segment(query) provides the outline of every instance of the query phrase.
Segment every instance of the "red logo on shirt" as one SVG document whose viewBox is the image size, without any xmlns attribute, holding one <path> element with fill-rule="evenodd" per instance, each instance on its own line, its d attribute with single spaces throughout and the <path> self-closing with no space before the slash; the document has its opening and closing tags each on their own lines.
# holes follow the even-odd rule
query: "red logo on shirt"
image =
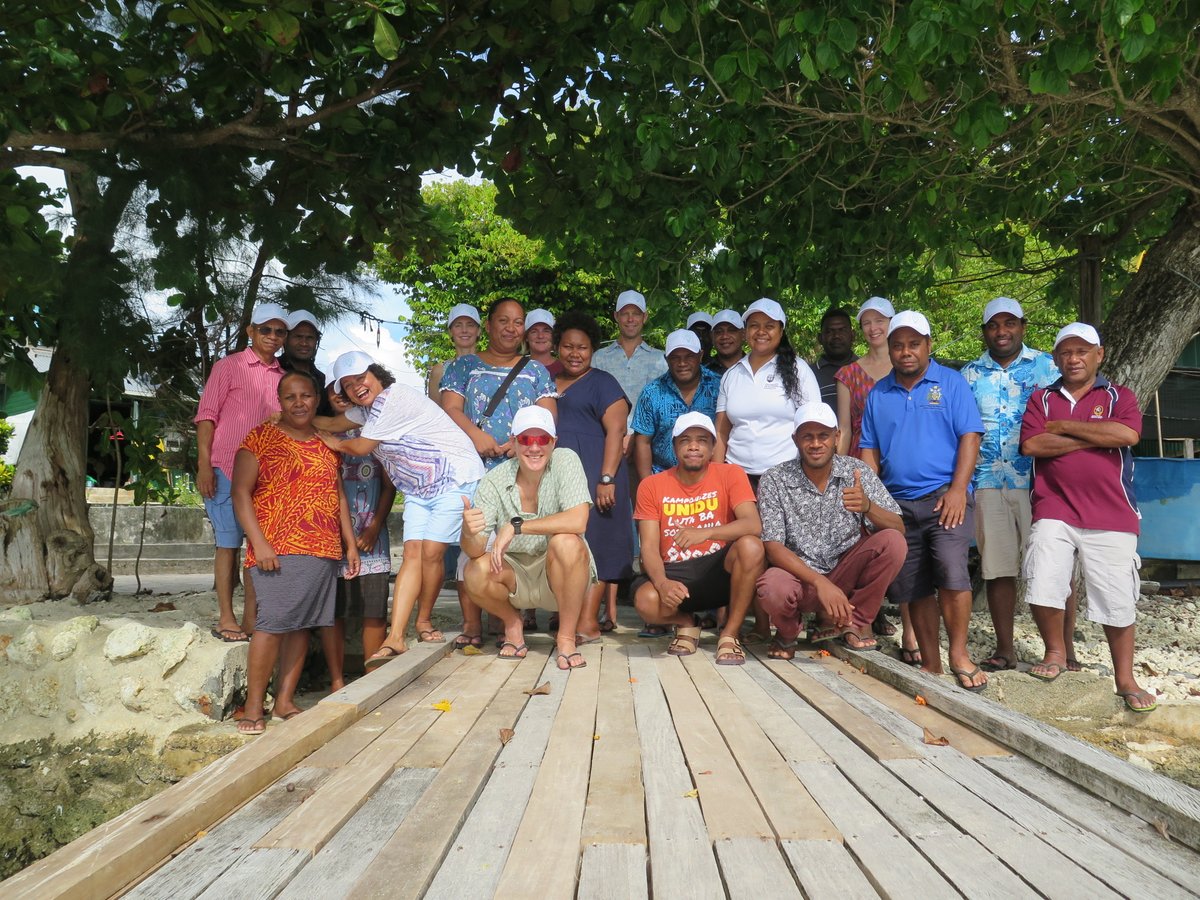
<svg viewBox="0 0 1200 900">
<path fill-rule="evenodd" d="M 1092 418 L 1104 418 L 1104 407 L 1102 404 L 1098 404 L 1093 407 L 1092 414 Z"/>
</svg>

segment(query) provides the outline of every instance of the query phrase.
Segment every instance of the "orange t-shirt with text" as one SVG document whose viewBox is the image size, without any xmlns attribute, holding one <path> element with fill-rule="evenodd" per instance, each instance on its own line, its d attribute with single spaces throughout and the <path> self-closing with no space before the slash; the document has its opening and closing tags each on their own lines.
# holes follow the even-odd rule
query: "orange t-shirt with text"
<svg viewBox="0 0 1200 900">
<path fill-rule="evenodd" d="M 739 466 L 723 463 L 711 463 L 702 479 L 694 485 L 683 485 L 677 477 L 677 466 L 641 481 L 638 490 L 634 519 L 658 521 L 660 531 L 660 554 L 664 562 L 677 562 L 704 556 L 720 551 L 726 542 L 718 540 L 703 542 L 684 550 L 677 547 L 672 537 L 681 528 L 714 528 L 733 522 L 736 517 L 734 511 L 738 505 L 756 500 L 747 476 Z"/>
</svg>

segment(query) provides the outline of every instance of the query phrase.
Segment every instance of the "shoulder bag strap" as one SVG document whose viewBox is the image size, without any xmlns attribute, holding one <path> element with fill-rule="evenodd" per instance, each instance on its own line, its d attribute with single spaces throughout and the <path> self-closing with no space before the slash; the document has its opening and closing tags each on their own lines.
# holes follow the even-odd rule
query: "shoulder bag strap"
<svg viewBox="0 0 1200 900">
<path fill-rule="evenodd" d="M 529 355 L 523 355 L 514 365 L 491 398 L 483 413 L 483 418 L 488 418 L 493 414 L 506 393 L 509 387 L 530 360 Z"/>
</svg>

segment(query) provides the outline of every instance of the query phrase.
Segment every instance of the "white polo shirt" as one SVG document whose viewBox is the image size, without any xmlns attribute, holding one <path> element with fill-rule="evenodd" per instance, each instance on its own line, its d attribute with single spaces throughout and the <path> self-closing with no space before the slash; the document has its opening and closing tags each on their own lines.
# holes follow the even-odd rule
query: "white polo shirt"
<svg viewBox="0 0 1200 900">
<path fill-rule="evenodd" d="M 776 370 L 776 356 L 752 373 L 748 355 L 723 374 L 715 411 L 725 413 L 732 426 L 727 446 L 726 461 L 741 466 L 749 475 L 760 475 L 768 469 L 782 462 L 797 458 L 798 452 L 792 438 L 794 413 L 801 404 L 820 401 L 820 390 L 814 374 L 806 362 L 797 357 L 796 366 L 800 395 L 798 402 L 794 403 L 785 396 L 782 382 Z"/>
</svg>

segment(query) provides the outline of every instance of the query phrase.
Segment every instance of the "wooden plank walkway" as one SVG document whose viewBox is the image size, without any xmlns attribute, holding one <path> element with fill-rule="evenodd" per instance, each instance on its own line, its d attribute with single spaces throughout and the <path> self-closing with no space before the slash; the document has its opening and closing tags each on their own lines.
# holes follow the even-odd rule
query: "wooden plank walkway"
<svg viewBox="0 0 1200 900">
<path fill-rule="evenodd" d="M 894 670 L 879 654 L 850 654 L 850 662 L 803 650 L 791 664 L 751 655 L 744 667 L 716 666 L 709 644 L 689 659 L 664 655 L 665 643 L 640 641 L 624 628 L 583 649 L 588 666 L 569 674 L 556 670 L 549 638 L 533 636 L 525 661 L 447 653 L 442 646 L 421 645 L 221 760 L 0 884 L 0 898 L 275 898 L 613 898 L 1192 897 L 1200 895 L 1200 855 L 1186 838 L 1200 832 L 1200 793 L 1092 751 L 1057 732 L 1040 746 L 1036 723 L 911 671 Z M 1185 839 L 1173 842 L 1127 810 L 1139 811 Z M 1078 771 L 1087 790 L 1064 778 Z M 915 684 L 929 703 L 914 702 Z"/>
</svg>

